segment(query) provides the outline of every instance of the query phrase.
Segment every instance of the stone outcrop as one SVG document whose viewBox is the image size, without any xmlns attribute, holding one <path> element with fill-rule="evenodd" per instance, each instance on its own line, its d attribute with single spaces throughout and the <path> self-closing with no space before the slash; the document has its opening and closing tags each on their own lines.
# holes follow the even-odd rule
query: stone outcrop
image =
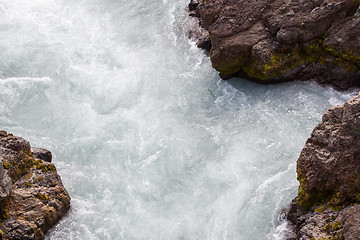
<svg viewBox="0 0 360 240">
<path fill-rule="evenodd" d="M 328 208 L 318 207 L 314 211 L 308 210 L 303 210 L 297 203 L 296 198 L 288 208 L 284 210 L 287 215 L 288 220 L 292 222 L 291 230 L 293 234 L 290 233 L 286 240 L 324 240 L 326 239 L 331 240 L 358 240 L 360 235 L 360 205 L 349 206 L 336 211 Z"/>
<path fill-rule="evenodd" d="M 188 38 L 195 40 L 198 47 L 206 50 L 209 51 L 211 50 L 211 42 L 210 38 L 209 33 L 201 24 L 199 20 L 200 16 L 199 14 L 198 7 L 201 3 L 201 0 L 191 0 L 190 4 L 188 5 L 188 9 L 190 18 L 187 19 L 186 23 L 191 26 L 186 27 L 187 31 L 187 34 Z"/>
<path fill-rule="evenodd" d="M 293 201 L 290 207 L 286 210 L 288 218 L 294 225 L 299 239 L 359 239 L 360 235 L 360 195 L 360 91 L 355 97 L 342 105 L 330 108 L 324 115 L 320 124 L 316 126 L 301 153 L 297 163 L 297 170 L 299 183 L 300 183 L 297 200 Z"/>
<path fill-rule="evenodd" d="M 238 76 L 264 83 L 294 80 L 315 80 L 323 84 L 329 84 L 339 89 L 346 89 L 360 86 L 360 15 L 359 0 L 223 0 L 203 0 L 200 4 L 198 0 L 192 0 L 189 6 L 191 16 L 199 17 L 201 26 L 208 30 L 211 40 L 211 49 L 210 56 L 213 66 L 223 78 Z M 197 43 L 201 45 L 202 39 Z"/>
<path fill-rule="evenodd" d="M 305 209 L 325 202 L 334 207 L 360 202 L 360 92 L 356 97 L 348 101 L 343 105 L 330 108 L 324 115 L 320 124 L 316 126 L 302 151 L 297 163 L 297 167 L 298 179 L 300 183 L 298 204 Z"/>
<path fill-rule="evenodd" d="M 3 239 L 43 239 L 46 231 L 57 223 L 68 211 L 70 207 L 70 197 L 64 188 L 59 175 L 57 174 L 55 166 L 51 163 L 51 152 L 44 149 L 31 148 L 29 142 L 19 137 L 14 136 L 3 131 L 0 131 L 0 160 L 3 164 L 0 164 L 0 199 L 1 203 L 0 228 L 0 234 Z"/>
<path fill-rule="evenodd" d="M 52 158 L 52 154 L 49 150 L 41 148 L 31 148 L 31 151 L 34 157 L 34 158 L 39 159 L 41 159 L 47 162 L 50 162 L 51 164 Z"/>
</svg>

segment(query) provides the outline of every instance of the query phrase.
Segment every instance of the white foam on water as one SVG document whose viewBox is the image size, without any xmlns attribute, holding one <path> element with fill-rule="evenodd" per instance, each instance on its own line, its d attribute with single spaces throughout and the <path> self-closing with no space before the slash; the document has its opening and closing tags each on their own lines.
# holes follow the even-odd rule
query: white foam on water
<svg viewBox="0 0 360 240">
<path fill-rule="evenodd" d="M 223 82 L 211 67 L 209 57 L 186 38 L 185 9 L 188 1 L 154 1 L 92 0 L 86 1 L 62 0 L 10 1 L 0 0 L 0 87 L 0 122 L 3 129 L 28 139 L 33 146 L 49 148 L 55 156 L 53 160 L 72 199 L 72 210 L 58 225 L 47 234 L 46 239 L 273 239 L 281 239 L 286 225 L 279 218 L 280 211 L 296 196 L 297 188 L 295 162 L 308 136 L 328 107 L 344 102 L 355 93 L 342 93 L 310 83 L 295 82 L 264 86 L 238 79 Z"/>
</svg>

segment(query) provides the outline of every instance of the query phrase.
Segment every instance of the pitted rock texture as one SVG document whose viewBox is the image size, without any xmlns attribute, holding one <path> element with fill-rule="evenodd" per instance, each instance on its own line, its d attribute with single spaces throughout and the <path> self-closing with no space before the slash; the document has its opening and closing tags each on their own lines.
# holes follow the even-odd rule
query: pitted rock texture
<svg viewBox="0 0 360 240">
<path fill-rule="evenodd" d="M 337 208 L 354 203 L 360 203 L 360 92 L 355 97 L 342 105 L 330 108 L 324 115 L 320 124 L 316 126 L 306 143 L 297 162 L 297 167 L 298 179 L 300 183 L 298 195 L 298 204 L 305 209 L 316 205 L 326 203 L 329 207 Z"/>
<path fill-rule="evenodd" d="M 291 229 L 295 235 L 290 234 L 284 239 L 291 240 L 321 240 L 325 239 L 334 240 L 358 240 L 360 237 L 360 205 L 356 205 L 347 207 L 338 211 L 336 211 L 320 206 L 314 210 L 304 210 L 298 206 L 296 199 L 284 211 L 288 220 L 292 223 Z"/>
<path fill-rule="evenodd" d="M 320 124 L 316 126 L 304 147 L 297 162 L 297 171 L 299 183 L 298 197 L 294 199 L 288 208 L 284 210 L 288 220 L 294 225 L 289 230 L 293 229 L 295 236 L 287 239 L 306 240 L 321 239 L 344 240 L 356 240 L 360 239 L 360 139 L 360 91 L 356 96 L 342 105 L 330 108 L 324 115 Z"/>
<path fill-rule="evenodd" d="M 192 4 L 194 16 L 199 16 L 201 24 L 210 34 L 212 47 L 210 55 L 213 67 L 225 78 L 232 76 L 239 76 L 265 83 L 294 80 L 315 80 L 324 84 L 329 84 L 339 89 L 346 89 L 360 86 L 360 9 L 358 0 L 222 0 L 204 0 L 200 5 Z"/>
<path fill-rule="evenodd" d="M 8 169 L 7 171 L 4 167 L 4 159 L 1 155 L 0 158 L 0 201 L 2 201 L 9 196 L 10 192 L 12 188 L 12 181 L 8 174 Z"/>
<path fill-rule="evenodd" d="M 355 205 L 357 206 L 350 207 L 343 210 L 340 215 L 342 223 L 343 223 L 343 231 L 344 239 L 349 240 L 358 240 L 360 237 L 360 205 Z"/>
<path fill-rule="evenodd" d="M 58 222 L 68 211 L 70 207 L 70 196 L 66 191 L 57 172 L 55 167 L 52 163 L 42 160 L 43 159 L 52 161 L 48 150 L 33 149 L 35 155 L 31 151 L 30 144 L 22 138 L 8 134 L 4 131 L 0 131 L 0 156 L 4 173 L 11 181 L 11 188 L 9 193 L 5 198 L 1 200 L 0 233 L 3 239 L 44 239 L 44 233 Z M 2 173 L 0 166 L 0 176 Z"/>
</svg>

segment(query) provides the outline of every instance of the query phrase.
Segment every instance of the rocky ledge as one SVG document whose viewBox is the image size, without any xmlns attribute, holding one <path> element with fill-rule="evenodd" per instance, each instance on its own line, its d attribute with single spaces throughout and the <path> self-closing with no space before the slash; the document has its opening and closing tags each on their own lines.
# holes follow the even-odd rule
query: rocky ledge
<svg viewBox="0 0 360 240">
<path fill-rule="evenodd" d="M 360 239 L 360 127 L 360 92 L 354 98 L 348 101 L 343 105 L 330 108 L 324 115 L 321 122 L 313 131 L 306 143 L 297 162 L 297 168 L 298 180 L 300 184 L 298 192 L 298 196 L 286 210 L 287 217 L 294 225 L 295 232 L 297 237 L 288 239 L 299 239 L 303 240 L 308 239 L 343 239 L 356 240 Z"/>
<path fill-rule="evenodd" d="M 19 137 L 14 136 L 4 131 L 0 131 L 0 199 L 1 203 L 0 228 L 0 233 L 1 239 L 44 239 L 44 233 L 57 223 L 68 211 L 70 207 L 70 197 L 63 185 L 54 165 L 51 162 L 51 152 L 45 149 L 31 148 L 29 142 Z"/>
<path fill-rule="evenodd" d="M 197 33 L 190 36 L 199 38 L 198 45 L 204 48 L 211 49 L 210 56 L 213 66 L 220 74 L 225 79 L 233 76 L 237 76 L 264 83 L 294 80 L 314 80 L 323 84 L 329 84 L 338 89 L 346 89 L 360 86 L 360 0 L 354 0 L 218 0 L 192 0 L 189 6 L 190 15 L 200 19 L 200 29 L 205 28 L 208 32 L 207 37 L 204 37 L 204 31 L 191 31 Z"/>
</svg>

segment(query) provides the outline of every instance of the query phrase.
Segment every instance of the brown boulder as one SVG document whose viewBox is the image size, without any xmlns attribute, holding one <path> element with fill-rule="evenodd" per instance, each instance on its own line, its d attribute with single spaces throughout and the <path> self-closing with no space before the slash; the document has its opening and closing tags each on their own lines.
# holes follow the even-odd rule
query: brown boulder
<svg viewBox="0 0 360 240">
<path fill-rule="evenodd" d="M 284 210 L 288 220 L 294 225 L 288 229 L 297 236 L 286 239 L 336 239 L 355 240 L 359 239 L 360 231 L 360 180 L 360 91 L 356 96 L 342 105 L 330 108 L 324 115 L 320 124 L 315 127 L 304 147 L 297 162 L 297 167 L 298 179 L 300 184 L 297 198 Z"/>
<path fill-rule="evenodd" d="M 12 184 L 11 191 L 1 202 L 1 209 L 0 222 L 1 236 L 6 239 L 44 239 L 44 233 L 58 222 L 68 211 L 70 207 L 70 197 L 66 191 L 57 172 L 55 167 L 52 163 L 42 160 L 41 158 L 51 161 L 49 151 L 42 149 L 33 149 L 37 157 L 35 158 L 31 151 L 30 144 L 22 138 L 8 134 L 4 131 L 0 131 L 0 156 L 2 160 L 3 166 L 11 180 Z"/>
<path fill-rule="evenodd" d="M 184 24 L 184 29 L 186 29 L 187 37 L 196 41 L 196 45 L 200 48 L 210 51 L 211 47 L 211 41 L 209 36 L 209 32 L 205 29 L 203 27 L 199 21 L 200 14 L 198 10 L 199 10 L 198 6 L 201 4 L 201 0 L 191 0 L 190 4 L 188 6 L 189 17 L 185 19 Z"/>
<path fill-rule="evenodd" d="M 297 167 L 298 179 L 300 183 L 298 197 L 298 204 L 305 209 L 320 204 L 325 203 L 329 206 L 337 208 L 342 206 L 360 202 L 360 117 L 360 92 L 354 98 L 348 101 L 343 105 L 330 108 L 324 115 L 321 122 L 313 131 L 306 143 L 297 162 Z"/>
<path fill-rule="evenodd" d="M 332 85 L 339 89 L 345 89 L 356 86 L 360 86 L 360 14 L 359 1 L 353 0 L 291 0 L 287 1 L 279 0 L 249 0 L 245 1 L 231 0 L 204 0 L 202 4 L 192 5 L 196 12 L 193 16 L 199 16 L 201 24 L 209 33 L 211 37 L 211 59 L 213 67 L 224 77 L 236 75 L 264 83 L 293 80 L 316 80 L 321 83 Z"/>
</svg>

